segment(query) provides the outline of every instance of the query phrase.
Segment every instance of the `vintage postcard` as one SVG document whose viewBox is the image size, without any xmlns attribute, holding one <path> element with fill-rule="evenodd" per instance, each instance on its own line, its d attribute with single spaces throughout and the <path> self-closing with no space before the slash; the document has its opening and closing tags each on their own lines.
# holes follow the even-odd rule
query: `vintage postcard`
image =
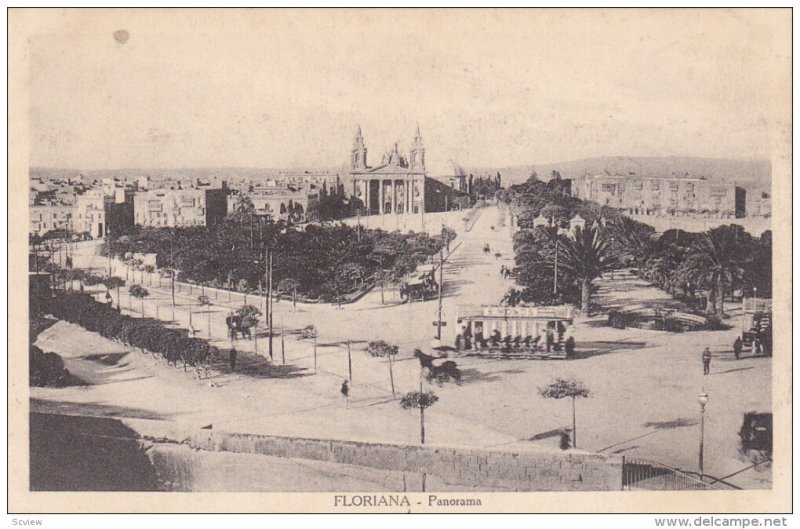
<svg viewBox="0 0 800 529">
<path fill-rule="evenodd" d="M 791 9 L 147 9 L 13 9 L 9 10 L 9 352 L 9 510 L 17 513 L 78 512 L 569 512 L 770 513 L 791 511 L 791 100 Z"/>
</svg>

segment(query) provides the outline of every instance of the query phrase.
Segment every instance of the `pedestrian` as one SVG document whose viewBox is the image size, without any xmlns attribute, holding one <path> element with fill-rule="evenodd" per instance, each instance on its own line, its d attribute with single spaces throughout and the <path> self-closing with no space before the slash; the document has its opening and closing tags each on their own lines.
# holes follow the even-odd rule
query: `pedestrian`
<svg viewBox="0 0 800 529">
<path fill-rule="evenodd" d="M 349 407 L 349 393 L 350 389 L 347 380 L 344 380 L 341 387 L 341 393 L 345 400 L 346 407 L 350 408 Z"/>
<path fill-rule="evenodd" d="M 758 356 L 762 355 L 763 350 L 762 349 L 762 345 L 760 340 L 758 337 L 754 338 L 754 346 L 755 354 Z"/>
<path fill-rule="evenodd" d="M 741 338 L 737 336 L 737 337 L 734 342 L 733 347 L 734 354 L 736 359 L 740 359 L 741 354 L 742 350 L 742 342 Z"/>
<path fill-rule="evenodd" d="M 706 347 L 702 354 L 703 368 L 703 372 L 704 376 L 710 374 L 711 353 L 709 347 Z"/>
<path fill-rule="evenodd" d="M 231 348 L 229 353 L 229 357 L 231 373 L 235 371 L 237 354 L 237 350 L 235 348 Z"/>
<path fill-rule="evenodd" d="M 574 358 L 575 348 L 575 342 L 574 337 L 570 336 L 566 339 L 565 346 L 566 357 L 570 359 Z"/>
</svg>

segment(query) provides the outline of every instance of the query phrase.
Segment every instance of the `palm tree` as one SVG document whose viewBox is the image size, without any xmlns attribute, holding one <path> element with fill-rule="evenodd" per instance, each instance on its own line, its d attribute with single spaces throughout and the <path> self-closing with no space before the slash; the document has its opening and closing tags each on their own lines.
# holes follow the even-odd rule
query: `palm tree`
<svg viewBox="0 0 800 529">
<path fill-rule="evenodd" d="M 654 250 L 654 246 L 651 237 L 655 230 L 652 227 L 625 216 L 620 216 L 610 224 L 610 231 L 618 245 L 619 252 L 630 258 L 638 267 L 642 267 L 648 258 L 652 256 Z"/>
<path fill-rule="evenodd" d="M 691 253 L 687 260 L 687 266 L 690 271 L 690 277 L 694 279 L 696 283 L 709 286 L 709 294 L 713 293 L 715 300 L 714 312 L 724 317 L 724 294 L 727 287 L 744 276 L 744 268 L 745 252 L 741 250 L 746 247 L 746 236 L 740 227 L 732 226 L 719 226 L 699 235 L 691 242 L 690 249 Z"/>
<path fill-rule="evenodd" d="M 544 387 L 539 387 L 539 393 L 543 398 L 561 399 L 567 397 L 572 398 L 572 417 L 573 421 L 572 436 L 572 444 L 573 448 L 577 448 L 576 439 L 576 398 L 579 397 L 585 398 L 589 396 L 589 391 L 580 381 L 568 379 L 556 378 L 552 383 Z"/>
<path fill-rule="evenodd" d="M 611 269 L 613 262 L 613 257 L 610 246 L 599 230 L 589 227 L 583 228 L 579 226 L 575 229 L 573 238 L 568 238 L 564 241 L 561 267 L 578 280 L 581 290 L 581 310 L 588 315 L 590 308 L 592 281 L 601 276 L 603 272 Z"/>
</svg>

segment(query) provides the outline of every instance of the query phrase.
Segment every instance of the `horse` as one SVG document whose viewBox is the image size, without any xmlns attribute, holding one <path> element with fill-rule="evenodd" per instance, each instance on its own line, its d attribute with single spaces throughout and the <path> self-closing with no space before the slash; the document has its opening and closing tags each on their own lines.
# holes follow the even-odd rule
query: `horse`
<svg viewBox="0 0 800 529">
<path fill-rule="evenodd" d="M 444 361 L 441 365 L 435 365 L 433 361 L 438 358 L 424 353 L 420 350 L 415 348 L 414 355 L 419 360 L 421 368 L 426 371 L 426 378 L 429 382 L 434 381 L 440 385 L 453 379 L 459 385 L 461 381 L 461 372 L 457 367 L 456 362 L 451 360 Z"/>
</svg>

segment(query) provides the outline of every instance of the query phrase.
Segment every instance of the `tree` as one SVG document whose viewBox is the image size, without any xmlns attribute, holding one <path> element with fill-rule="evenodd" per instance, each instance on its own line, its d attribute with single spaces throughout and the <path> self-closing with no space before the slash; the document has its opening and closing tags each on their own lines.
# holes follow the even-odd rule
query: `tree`
<svg viewBox="0 0 800 529">
<path fill-rule="evenodd" d="M 301 285 L 297 279 L 291 278 L 284 278 L 278 282 L 277 287 L 278 292 L 282 294 L 291 294 L 292 298 L 294 312 L 297 308 L 297 292 Z"/>
<path fill-rule="evenodd" d="M 240 279 L 237 285 L 237 290 L 244 293 L 244 304 L 247 305 L 247 294 L 250 289 L 249 282 L 245 279 Z"/>
<path fill-rule="evenodd" d="M 581 291 L 581 310 L 588 315 L 590 308 L 592 281 L 597 278 L 604 272 L 612 268 L 613 257 L 611 253 L 611 248 L 599 230 L 589 227 L 583 228 L 579 226 L 575 229 L 574 238 L 567 238 L 563 244 L 564 249 L 560 265 L 578 281 Z"/>
<path fill-rule="evenodd" d="M 425 444 L 425 435 L 424 410 L 430 407 L 440 399 L 432 392 L 414 391 L 416 392 L 410 392 L 403 396 L 400 401 L 400 405 L 404 410 L 419 409 L 420 415 L 420 434 L 421 444 Z"/>
<path fill-rule="evenodd" d="M 651 257 L 655 250 L 652 240 L 652 236 L 655 230 L 650 226 L 625 216 L 620 216 L 609 226 L 614 245 L 612 249 L 617 251 L 633 262 L 636 266 L 641 268 L 647 260 Z"/>
<path fill-rule="evenodd" d="M 155 267 L 152 265 L 145 265 L 143 268 L 144 272 L 146 272 L 149 276 L 149 283 L 151 287 L 152 285 L 152 275 L 155 271 Z"/>
<path fill-rule="evenodd" d="M 117 292 L 117 309 L 120 310 L 121 299 L 120 292 L 120 288 L 126 284 L 125 280 L 114 276 L 104 279 L 104 284 L 107 290 L 107 296 L 110 297 L 110 291 L 114 288 Z"/>
<path fill-rule="evenodd" d="M 522 292 L 519 290 L 512 287 L 507 291 L 502 300 L 501 303 L 510 307 L 516 307 L 522 300 Z"/>
<path fill-rule="evenodd" d="M 129 288 L 129 292 L 131 296 L 135 297 L 140 300 L 141 304 L 142 314 L 143 319 L 145 315 L 143 299 L 149 296 L 149 291 L 145 288 L 138 284 L 134 284 Z"/>
<path fill-rule="evenodd" d="M 577 397 L 587 398 L 590 394 L 588 389 L 579 381 L 571 379 L 556 378 L 552 383 L 544 387 L 537 388 L 539 393 L 543 398 L 560 399 L 568 397 L 572 398 L 573 435 L 572 444 L 573 448 L 577 448 L 576 435 L 576 404 L 575 402 Z"/>
<path fill-rule="evenodd" d="M 440 237 L 442 241 L 448 252 L 450 251 L 450 244 L 457 236 L 456 232 L 452 229 L 443 225 L 441 230 Z"/>
<path fill-rule="evenodd" d="M 314 371 L 316 374 L 317 364 L 317 343 L 318 329 L 313 325 L 308 325 L 302 329 L 301 334 L 302 338 L 307 339 L 313 339 L 313 353 Z"/>
<path fill-rule="evenodd" d="M 210 298 L 206 295 L 201 295 L 198 297 L 198 301 L 201 306 L 205 306 L 207 311 L 208 334 L 208 338 L 211 339 L 211 311 L 210 307 L 212 304 Z"/>
<path fill-rule="evenodd" d="M 391 390 L 393 399 L 396 398 L 394 381 L 393 376 L 393 358 L 398 354 L 399 350 L 398 346 L 390 344 L 382 340 L 370 341 L 366 347 L 365 350 L 370 356 L 378 358 L 387 358 L 389 369 Z"/>
<path fill-rule="evenodd" d="M 747 253 L 745 249 L 749 246 L 751 239 L 741 227 L 732 225 L 714 228 L 694 238 L 690 246 L 691 253 L 687 261 L 690 271 L 690 277 L 694 278 L 698 283 L 708 285 L 715 295 L 716 302 L 714 312 L 724 317 L 724 296 L 726 287 L 731 286 L 734 281 L 742 279 L 745 273 L 743 263 Z"/>
<path fill-rule="evenodd" d="M 251 328 L 256 326 L 262 313 L 258 308 L 252 305 L 244 305 L 236 310 L 236 315 L 241 318 L 242 326 L 245 328 Z"/>
</svg>

